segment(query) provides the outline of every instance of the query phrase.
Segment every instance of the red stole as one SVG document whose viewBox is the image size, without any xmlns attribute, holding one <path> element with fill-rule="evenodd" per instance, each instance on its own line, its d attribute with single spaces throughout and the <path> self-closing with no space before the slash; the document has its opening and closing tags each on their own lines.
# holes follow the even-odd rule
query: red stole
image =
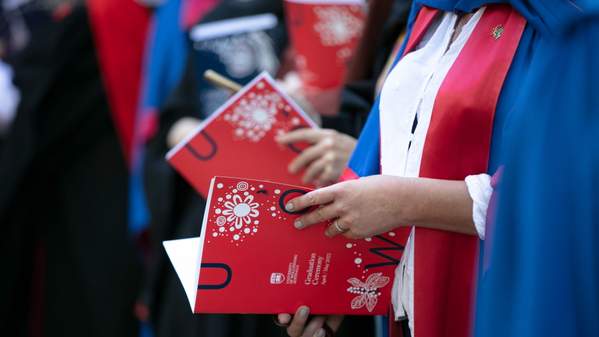
<svg viewBox="0 0 599 337">
<path fill-rule="evenodd" d="M 113 119 L 126 159 L 130 163 L 138 100 L 140 92 L 143 59 L 150 11 L 133 0 L 89 0 L 87 5 L 103 80 L 112 114 Z"/>
<path fill-rule="evenodd" d="M 508 5 L 489 5 L 467 43 L 443 82 L 435 102 L 421 162 L 420 177 L 454 180 L 462 180 L 469 175 L 487 172 L 494 117 L 496 107 L 500 93 L 526 24 L 526 20 Z M 417 228 L 415 233 L 414 272 L 414 337 L 465 337 L 471 335 L 473 324 L 473 315 L 479 238 L 472 236 L 422 228 Z M 433 21 L 440 11 L 423 6 L 418 16 L 406 47 L 406 53 L 414 50 Z"/>
</svg>

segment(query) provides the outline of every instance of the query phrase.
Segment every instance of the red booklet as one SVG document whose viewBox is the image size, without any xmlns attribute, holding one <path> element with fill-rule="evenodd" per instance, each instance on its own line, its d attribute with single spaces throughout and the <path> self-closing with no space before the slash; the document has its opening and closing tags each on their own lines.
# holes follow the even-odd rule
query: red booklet
<svg viewBox="0 0 599 337">
<path fill-rule="evenodd" d="M 244 176 L 257 179 L 268 179 L 301 185 L 301 174 L 291 175 L 286 168 L 293 158 L 305 148 L 308 144 L 292 144 L 288 146 L 282 146 L 275 142 L 276 135 L 292 130 L 309 127 L 316 127 L 312 120 L 277 87 L 275 81 L 266 73 L 262 73 L 253 80 L 239 92 L 228 100 L 224 105 L 200 125 L 196 131 L 175 147 L 167 155 L 167 160 L 201 195 L 207 195 L 211 177 L 217 175 Z"/>
<path fill-rule="evenodd" d="M 294 229 L 293 222 L 300 215 L 288 212 L 284 208 L 286 202 L 309 191 L 307 188 L 266 181 L 224 177 L 216 177 L 212 180 L 200 238 L 169 241 L 163 243 L 184 287 L 194 313 L 252 313 L 257 314 L 292 313 L 301 305 L 309 305 L 313 314 L 332 314 L 375 315 L 386 314 L 389 307 L 394 271 L 403 251 L 403 244 L 406 239 L 395 232 L 361 240 L 350 240 L 342 236 L 328 238 L 323 234 L 328 223 L 318 224 L 303 230 Z"/>
<path fill-rule="evenodd" d="M 288 27 L 293 47 L 296 54 L 296 67 L 304 85 L 309 88 L 322 89 L 330 89 L 337 88 L 343 85 L 347 67 L 362 34 L 365 17 L 364 1 L 360 0 L 286 0 L 285 5 Z"/>
</svg>

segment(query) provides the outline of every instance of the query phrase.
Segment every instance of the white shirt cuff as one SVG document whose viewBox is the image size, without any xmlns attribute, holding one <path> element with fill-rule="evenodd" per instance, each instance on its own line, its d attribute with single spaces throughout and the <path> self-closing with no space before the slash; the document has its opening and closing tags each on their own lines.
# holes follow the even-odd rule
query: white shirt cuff
<svg viewBox="0 0 599 337">
<path fill-rule="evenodd" d="M 488 208 L 491 196 L 493 192 L 493 188 L 491 184 L 491 177 L 487 174 L 481 174 L 477 175 L 470 175 L 465 178 L 465 182 L 467 186 L 469 194 L 473 201 L 473 221 L 480 239 L 485 240 L 485 233 L 487 213 Z"/>
</svg>

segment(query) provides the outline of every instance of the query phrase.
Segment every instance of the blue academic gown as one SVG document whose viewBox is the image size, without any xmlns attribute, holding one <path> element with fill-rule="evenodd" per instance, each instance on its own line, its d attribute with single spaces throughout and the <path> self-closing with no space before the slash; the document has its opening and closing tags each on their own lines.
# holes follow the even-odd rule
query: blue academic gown
<svg viewBox="0 0 599 337">
<path fill-rule="evenodd" d="M 547 26 L 541 35 L 525 81 L 520 88 L 522 98 L 514 107 L 513 127 L 505 135 L 505 143 L 501 156 L 506 165 L 499 189 L 499 200 L 496 221 L 487 235 L 488 247 L 479 283 L 476 331 L 477 337 L 599 336 L 599 210 L 599 83 L 599 1 L 565 1 L 546 1 L 541 16 Z"/>
<path fill-rule="evenodd" d="M 415 0 L 410 17 L 408 28 L 408 38 L 419 9 L 424 5 L 447 11 L 470 12 L 486 4 L 509 3 L 526 18 L 528 23 L 523 34 L 500 95 L 496 109 L 489 163 L 488 174 L 495 174 L 506 159 L 505 153 L 524 144 L 519 144 L 532 131 L 518 126 L 527 123 L 521 121 L 529 118 L 530 125 L 538 126 L 534 106 L 525 107 L 521 104 L 530 100 L 531 94 L 522 90 L 523 84 L 532 82 L 537 75 L 532 69 L 539 69 L 541 63 L 554 64 L 545 60 L 550 49 L 545 37 L 564 30 L 565 23 L 580 17 L 581 8 L 571 1 L 565 0 L 513 0 L 509 1 L 469 0 L 458 1 L 452 0 Z M 488 332 L 493 329 L 506 332 L 505 316 L 515 313 L 514 306 L 519 305 L 515 298 L 506 302 L 502 286 L 504 280 L 518 280 L 515 269 L 509 275 L 499 272 L 493 284 L 487 282 L 497 262 L 507 268 L 522 269 L 521 260 L 514 264 L 492 261 L 488 272 L 480 276 L 481 299 L 480 309 L 477 317 L 481 323 L 477 325 L 478 336 L 491 336 Z M 377 98 L 348 167 L 358 176 L 380 174 L 380 118 Z M 566 88 L 576 95 L 579 87 L 573 83 L 565 87 L 562 82 L 555 84 L 554 96 Z M 546 70 L 539 71 L 555 82 L 562 78 L 558 73 Z M 570 146 L 570 142 L 564 142 L 558 135 L 551 141 L 557 145 L 555 149 Z M 569 50 L 553 47 L 558 61 Z M 555 316 L 563 313 L 558 306 L 545 305 L 545 310 L 553 310 Z M 538 167 L 530 168 L 531 175 L 539 172 L 543 164 L 538 161 Z M 513 336 L 513 331 L 509 329 L 509 333 L 496 333 L 497 336 Z M 547 94 L 540 90 L 537 98 L 546 98 Z M 597 0 L 578 1 L 586 6 Z M 548 245 L 545 249 L 559 252 L 558 248 Z M 481 262 L 485 258 L 484 244 L 481 253 Z M 529 159 L 522 159 L 521 165 L 526 165 Z M 514 210 L 506 208 L 505 212 L 515 214 Z M 518 140 L 518 144 L 510 143 L 511 139 Z M 585 103 L 587 107 L 593 106 L 590 101 Z M 546 260 L 547 265 L 554 265 L 552 261 Z M 593 144 L 589 140 L 580 144 Z M 594 313 L 599 321 L 599 315 L 595 309 Z M 593 97 L 588 86 L 589 97 Z M 499 302 L 505 306 L 494 306 Z M 589 237 L 597 238 L 597 228 L 594 236 Z M 552 207 L 556 212 L 560 207 Z M 556 65 L 562 62 L 553 60 Z M 507 243 L 504 249 L 511 248 Z M 595 263 L 595 276 L 598 271 Z M 529 152 L 521 158 L 530 156 Z M 599 107 L 599 103 L 595 102 L 595 107 Z M 546 300 L 551 301 L 547 293 Z M 596 136 L 599 140 L 599 130 Z M 599 60 L 598 54 L 594 59 Z M 581 69 L 588 68 L 587 64 Z M 522 320 L 523 325 L 527 320 Z M 521 309 L 526 312 L 526 308 Z"/>
</svg>

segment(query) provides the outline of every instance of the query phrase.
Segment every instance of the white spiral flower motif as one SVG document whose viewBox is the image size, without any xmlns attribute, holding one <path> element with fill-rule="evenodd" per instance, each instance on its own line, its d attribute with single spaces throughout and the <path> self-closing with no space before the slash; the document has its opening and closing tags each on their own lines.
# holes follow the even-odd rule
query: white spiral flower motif
<svg viewBox="0 0 599 337">
<path fill-rule="evenodd" d="M 227 220 L 226 221 L 226 217 L 221 215 L 222 216 L 219 216 L 216 220 L 217 226 L 220 226 L 218 227 L 225 225 Z"/>
<path fill-rule="evenodd" d="M 223 215 L 227 217 L 226 221 L 234 225 L 236 229 L 241 229 L 244 225 L 248 225 L 252 222 L 252 218 L 258 217 L 259 213 L 258 207 L 260 203 L 254 202 L 254 196 L 252 195 L 245 196 L 244 200 L 240 195 L 235 194 L 230 201 L 226 201 L 224 204 L 225 209 L 222 212 Z"/>
<path fill-rule="evenodd" d="M 249 188 L 249 184 L 247 182 L 243 181 L 241 182 L 239 182 L 236 187 L 240 191 L 245 191 Z"/>
<path fill-rule="evenodd" d="M 224 119 L 230 123 L 234 128 L 234 135 L 240 139 L 247 139 L 253 142 L 258 142 L 268 133 L 277 121 L 276 116 L 278 111 L 277 106 L 282 100 L 281 96 L 274 92 L 266 94 L 261 94 L 249 93 L 247 98 L 242 99 L 236 107 L 230 113 L 225 115 Z"/>
<path fill-rule="evenodd" d="M 314 27 L 315 31 L 320 35 L 321 43 L 325 46 L 340 46 L 348 43 L 362 33 L 363 21 L 359 18 L 353 15 L 349 9 L 334 6 L 332 7 L 315 7 L 314 11 L 319 20 Z"/>
</svg>

